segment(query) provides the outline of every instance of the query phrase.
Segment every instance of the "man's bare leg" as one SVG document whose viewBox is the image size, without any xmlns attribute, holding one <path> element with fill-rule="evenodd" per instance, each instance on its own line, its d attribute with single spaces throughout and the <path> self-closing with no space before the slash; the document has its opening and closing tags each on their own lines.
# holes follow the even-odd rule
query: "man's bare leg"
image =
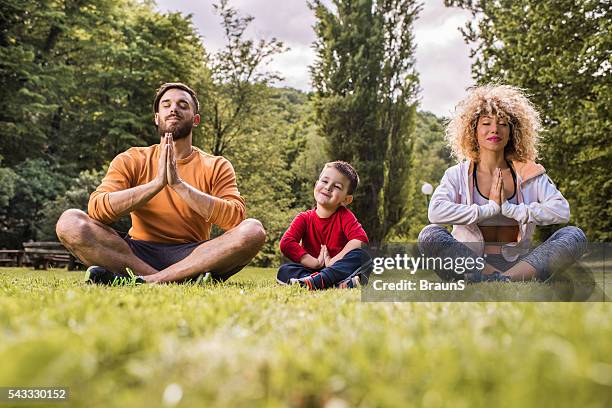
<svg viewBox="0 0 612 408">
<path fill-rule="evenodd" d="M 125 267 L 129 267 L 138 275 L 152 275 L 159 272 L 134 255 L 129 246 L 114 230 L 106 225 L 91 218 L 83 211 L 75 209 L 69 209 L 62 214 L 56 225 L 56 233 L 63 245 L 88 266 L 95 265 L 101 266 L 113 272 L 125 274 Z"/>
<path fill-rule="evenodd" d="M 266 234 L 262 225 L 257 219 L 248 219 L 219 237 L 204 243 L 195 248 L 191 254 L 177 263 L 153 275 L 142 276 L 149 283 L 181 281 L 188 278 L 194 277 L 201 273 L 213 271 L 217 274 L 222 275 L 240 266 L 246 265 L 259 251 L 265 242 Z"/>
</svg>

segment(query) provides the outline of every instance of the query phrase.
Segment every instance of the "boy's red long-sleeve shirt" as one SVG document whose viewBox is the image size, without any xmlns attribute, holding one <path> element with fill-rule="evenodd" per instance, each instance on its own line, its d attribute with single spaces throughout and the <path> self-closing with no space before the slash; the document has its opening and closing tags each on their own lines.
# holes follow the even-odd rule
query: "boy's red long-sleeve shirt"
<svg viewBox="0 0 612 408">
<path fill-rule="evenodd" d="M 308 210 L 297 215 L 280 241 L 280 248 L 283 254 L 294 262 L 298 262 L 307 253 L 316 258 L 320 255 L 321 245 L 326 245 L 331 258 L 336 256 L 350 240 L 356 239 L 368 244 L 368 239 L 364 230 L 353 213 L 345 207 L 341 206 L 330 218 L 321 218 L 317 215 L 315 210 Z"/>
</svg>

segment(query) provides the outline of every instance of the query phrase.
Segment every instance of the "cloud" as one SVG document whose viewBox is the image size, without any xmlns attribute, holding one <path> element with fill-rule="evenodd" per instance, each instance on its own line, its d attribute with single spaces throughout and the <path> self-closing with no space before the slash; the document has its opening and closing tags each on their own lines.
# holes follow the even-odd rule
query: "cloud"
<svg viewBox="0 0 612 408">
<path fill-rule="evenodd" d="M 416 67 L 419 74 L 422 89 L 421 96 L 421 109 L 430 111 L 438 115 L 449 116 L 457 102 L 464 97 L 466 88 L 473 84 L 471 77 L 471 61 L 469 57 L 469 46 L 465 43 L 459 30 L 470 17 L 470 13 L 454 8 L 445 8 L 441 1 L 428 1 L 415 25 L 416 57 Z"/>
<path fill-rule="evenodd" d="M 278 84 L 291 87 L 305 91 L 311 91 L 310 80 L 309 65 L 314 62 L 314 54 L 309 45 L 294 45 L 290 51 L 276 57 L 270 65 L 271 68 L 281 73 L 285 79 Z"/>
<path fill-rule="evenodd" d="M 465 88 L 473 84 L 470 73 L 469 47 L 464 42 L 458 27 L 463 26 L 470 17 L 469 13 L 456 8 L 446 8 L 441 0 L 427 0 L 415 25 L 416 53 L 416 68 L 419 73 L 421 85 L 421 109 L 430 111 L 438 115 L 448 116 L 457 102 L 465 95 Z M 315 38 L 312 27 L 315 21 L 312 11 L 308 8 L 306 0 L 234 0 L 229 3 L 243 14 L 251 15 L 255 18 L 247 34 L 256 38 L 268 38 L 275 37 L 290 47 L 290 51 L 275 57 L 268 67 L 281 73 L 286 79 L 277 85 L 292 87 L 306 91 L 311 90 L 308 66 L 313 63 L 315 55 L 311 45 Z M 221 18 L 213 13 L 213 0 L 192 1 L 158 0 L 158 9 L 162 11 L 180 11 L 185 14 L 193 13 L 193 21 L 203 38 L 205 48 L 211 53 L 219 49 L 224 45 L 223 33 L 220 26 Z"/>
</svg>

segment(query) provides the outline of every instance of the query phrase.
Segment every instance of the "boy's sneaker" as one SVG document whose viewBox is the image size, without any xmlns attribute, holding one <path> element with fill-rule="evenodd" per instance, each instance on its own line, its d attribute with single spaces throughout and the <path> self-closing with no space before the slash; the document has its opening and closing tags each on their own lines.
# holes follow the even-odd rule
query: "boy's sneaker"
<svg viewBox="0 0 612 408">
<path fill-rule="evenodd" d="M 356 275 L 351 278 L 348 278 L 338 284 L 337 287 L 341 289 L 354 288 L 358 288 L 362 286 L 360 275 Z"/>
<path fill-rule="evenodd" d="M 103 267 L 97 266 L 90 266 L 86 272 L 86 283 L 113 286 L 121 286 L 143 284 L 147 282 L 140 277 L 133 274 L 132 270 L 130 268 L 126 268 L 127 275 L 117 274 Z"/>
<path fill-rule="evenodd" d="M 317 275 L 313 274 L 315 276 L 311 276 L 303 278 L 291 278 L 288 283 L 290 285 L 299 285 L 306 288 L 310 290 L 324 289 L 326 288 L 321 286 L 322 278 L 319 283 L 317 280 Z M 362 286 L 361 282 L 360 275 L 356 275 L 346 279 L 334 286 L 338 288 L 356 288 Z"/>
<path fill-rule="evenodd" d="M 315 290 L 316 288 L 314 285 L 311 277 L 307 277 L 303 278 L 291 278 L 288 283 L 290 285 L 299 285 L 299 286 L 307 288 L 309 290 Z"/>
<path fill-rule="evenodd" d="M 370 273 L 371 275 L 373 261 L 370 259 L 356 270 L 348 277 L 344 280 L 337 284 L 336 286 L 340 288 L 349 288 L 365 286 L 368 284 Z"/>
<path fill-rule="evenodd" d="M 326 285 L 323 276 L 320 272 L 314 272 L 309 276 L 301 278 L 291 278 L 288 283 L 290 285 L 299 285 L 308 289 L 309 290 L 318 290 L 325 289 L 329 287 L 329 285 Z"/>
</svg>

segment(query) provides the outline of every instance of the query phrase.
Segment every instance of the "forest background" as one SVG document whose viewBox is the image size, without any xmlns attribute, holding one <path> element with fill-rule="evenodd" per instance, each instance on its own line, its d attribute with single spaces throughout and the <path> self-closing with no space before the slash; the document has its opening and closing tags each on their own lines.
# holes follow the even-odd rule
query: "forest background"
<svg viewBox="0 0 612 408">
<path fill-rule="evenodd" d="M 0 0 L 0 248 L 17 248 L 27 240 L 56 240 L 54 225 L 60 214 L 67 208 L 86 209 L 88 197 L 101 180 L 111 159 L 131 146 L 145 146 L 160 142 L 152 122 L 152 101 L 156 89 L 164 82 L 181 81 L 193 87 L 199 95 L 204 124 L 194 130 L 194 144 L 209 153 L 226 156 L 234 165 L 241 193 L 246 197 L 248 216 L 260 219 L 268 231 L 268 242 L 255 261 L 261 266 L 277 266 L 281 260 L 277 243 L 296 213 L 313 207 L 312 188 L 325 161 L 343 159 L 355 164 L 363 181 L 352 207 L 376 246 L 391 241 L 413 241 L 427 221 L 427 197 L 420 192 L 424 182 L 437 185 L 445 169 L 454 163 L 443 139 L 445 118 L 418 110 L 418 75 L 414 69 L 414 38 L 411 30 L 421 8 L 419 1 L 332 1 L 332 8 L 314 0 L 310 7 L 317 17 L 315 50 L 318 60 L 311 67 L 313 92 L 274 87 L 280 76 L 266 69 L 266 63 L 286 49 L 281 39 L 250 39 L 244 32 L 252 20 L 221 0 L 216 7 L 228 41 L 221 51 L 209 55 L 189 16 L 157 12 L 152 1 L 112 0 Z M 610 241 L 611 182 L 609 167 L 612 149 L 609 142 L 611 45 L 609 1 L 448 1 L 445 5 L 470 10 L 474 17 L 462 32 L 472 47 L 473 75 L 477 83 L 502 82 L 525 88 L 541 112 L 545 124 L 541 161 L 572 206 L 572 223 L 584 229 L 590 241 Z M 120 220 L 114 227 L 127 232 L 130 218 Z M 546 228 L 541 238 L 554 230 Z"/>
</svg>

